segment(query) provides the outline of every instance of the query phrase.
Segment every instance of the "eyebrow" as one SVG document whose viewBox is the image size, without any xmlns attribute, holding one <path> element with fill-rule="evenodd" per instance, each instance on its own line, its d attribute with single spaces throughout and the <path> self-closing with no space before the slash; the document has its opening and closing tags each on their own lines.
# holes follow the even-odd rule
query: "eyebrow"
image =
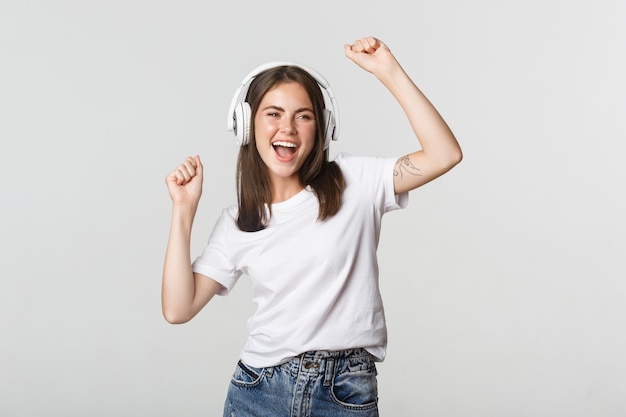
<svg viewBox="0 0 626 417">
<path fill-rule="evenodd" d="M 271 109 L 272 109 L 280 111 L 285 112 L 285 109 L 279 106 L 273 105 L 269 105 L 264 108 L 260 110 L 265 111 Z M 314 112 L 311 108 L 305 107 L 303 107 L 296 110 L 295 113 L 299 113 L 301 112 L 308 111 L 312 113 L 314 113 Z"/>
</svg>

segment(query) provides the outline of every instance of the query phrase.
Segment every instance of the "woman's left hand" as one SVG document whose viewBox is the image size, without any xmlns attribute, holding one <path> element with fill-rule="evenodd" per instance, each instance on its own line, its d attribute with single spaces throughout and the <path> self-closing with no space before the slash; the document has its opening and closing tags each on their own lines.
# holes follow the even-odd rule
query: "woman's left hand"
<svg viewBox="0 0 626 417">
<path fill-rule="evenodd" d="M 355 41 L 353 44 L 344 44 L 345 55 L 363 69 L 377 76 L 390 70 L 394 67 L 398 65 L 396 60 L 387 45 L 380 40 L 374 37 L 366 37 Z"/>
</svg>

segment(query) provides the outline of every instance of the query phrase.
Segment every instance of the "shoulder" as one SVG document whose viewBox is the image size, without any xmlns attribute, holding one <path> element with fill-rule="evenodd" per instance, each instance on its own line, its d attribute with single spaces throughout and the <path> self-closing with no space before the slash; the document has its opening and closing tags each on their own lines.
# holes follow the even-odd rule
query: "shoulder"
<svg viewBox="0 0 626 417">
<path fill-rule="evenodd" d="M 237 228 L 236 223 L 238 215 L 238 207 L 235 203 L 222 209 L 221 213 L 215 222 L 214 229 L 214 235 L 219 229 L 223 233 Z"/>
<path fill-rule="evenodd" d="M 355 155 L 343 152 L 337 154 L 334 160 L 345 175 L 359 178 L 385 176 L 392 174 L 394 166 L 398 159 L 397 157 L 382 157 Z"/>
<path fill-rule="evenodd" d="M 344 173 L 356 170 L 358 170 L 363 166 L 367 164 L 370 157 L 366 157 L 342 152 L 343 153 L 338 153 L 334 159 L 334 161 L 340 168 Z"/>
<path fill-rule="evenodd" d="M 344 152 L 340 152 L 335 156 L 334 161 L 336 163 L 340 166 L 348 165 L 352 162 L 361 158 L 363 157 L 358 156 L 348 153 Z"/>
<path fill-rule="evenodd" d="M 346 190 L 356 201 L 373 201 L 382 213 L 407 206 L 408 201 L 405 195 L 396 196 L 394 188 L 394 172 L 396 163 L 399 158 L 394 157 L 357 156 L 344 153 L 339 153 L 335 159 L 343 174 L 347 185 Z"/>
</svg>

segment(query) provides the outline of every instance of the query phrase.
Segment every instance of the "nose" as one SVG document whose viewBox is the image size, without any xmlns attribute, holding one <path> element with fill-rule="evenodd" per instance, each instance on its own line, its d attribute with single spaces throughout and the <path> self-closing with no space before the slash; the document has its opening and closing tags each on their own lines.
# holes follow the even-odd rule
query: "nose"
<svg viewBox="0 0 626 417">
<path fill-rule="evenodd" d="M 281 125 L 280 130 L 282 133 L 294 133 L 296 129 L 295 130 L 295 125 L 292 120 L 287 119 L 286 118 Z"/>
</svg>

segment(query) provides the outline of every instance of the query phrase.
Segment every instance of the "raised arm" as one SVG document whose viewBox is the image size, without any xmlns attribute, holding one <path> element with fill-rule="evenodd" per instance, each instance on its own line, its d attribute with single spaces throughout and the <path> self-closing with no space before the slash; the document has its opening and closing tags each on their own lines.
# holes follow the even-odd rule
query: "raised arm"
<svg viewBox="0 0 626 417">
<path fill-rule="evenodd" d="M 420 145 L 419 149 L 398 159 L 394 172 L 394 187 L 397 194 L 412 190 L 440 176 L 448 171 L 461 161 L 462 153 L 455 136 L 437 110 L 411 79 L 385 44 L 376 38 L 372 37 L 366 37 L 344 46 L 346 56 L 362 68 L 373 74 L 380 80 L 396 99 L 405 113 Z"/>
<path fill-rule="evenodd" d="M 197 156 L 193 158 L 189 157 L 179 166 L 166 177 L 166 183 L 173 203 L 171 223 L 163 270 L 162 285 L 162 308 L 164 316 L 168 322 L 175 324 L 187 322 L 192 318 L 205 306 L 221 287 L 216 281 L 192 272 L 190 253 L 190 243 L 192 226 L 202 191 L 203 171 L 201 159 Z"/>
</svg>

